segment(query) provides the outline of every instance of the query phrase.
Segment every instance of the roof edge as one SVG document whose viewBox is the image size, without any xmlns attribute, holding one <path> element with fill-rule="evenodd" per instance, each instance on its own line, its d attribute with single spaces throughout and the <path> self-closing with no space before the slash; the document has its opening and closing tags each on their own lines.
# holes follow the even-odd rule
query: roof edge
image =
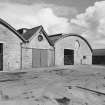
<svg viewBox="0 0 105 105">
<path fill-rule="evenodd" d="M 93 51 L 93 50 L 91 46 L 87 40 L 83 37 L 79 35 L 74 33 L 66 34 L 63 33 L 62 35 L 65 35 L 59 39 L 54 43 L 56 43 L 60 40 L 64 39 L 64 38 L 72 36 L 76 36 L 82 39 L 86 42 L 89 47 L 92 53 Z"/>
<path fill-rule="evenodd" d="M 12 26 L 2 19 L 0 17 L 0 24 L 1 24 L 7 28 L 19 37 L 23 42 L 27 42 L 17 31 L 16 29 L 12 27 Z"/>
<path fill-rule="evenodd" d="M 32 37 L 27 40 L 29 42 L 32 40 L 35 35 L 32 36 Z M 42 28 L 41 24 L 40 26 L 37 27 L 40 27 L 37 31 L 39 30 L 40 32 Z"/>
<path fill-rule="evenodd" d="M 43 27 L 42 25 L 42 29 L 41 29 L 43 33 L 44 31 L 44 36 L 45 36 L 49 44 L 54 47 L 53 43 L 52 43 L 48 37 L 48 36 Z"/>
</svg>

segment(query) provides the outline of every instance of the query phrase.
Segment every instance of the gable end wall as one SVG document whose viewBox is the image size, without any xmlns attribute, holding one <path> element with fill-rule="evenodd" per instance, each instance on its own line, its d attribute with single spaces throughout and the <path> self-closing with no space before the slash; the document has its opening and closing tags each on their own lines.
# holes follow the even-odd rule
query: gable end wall
<svg viewBox="0 0 105 105">
<path fill-rule="evenodd" d="M 0 43 L 3 43 L 3 71 L 10 71 L 20 69 L 21 59 L 21 50 L 20 43 L 22 43 L 21 39 L 11 31 L 7 28 L 0 24 Z"/>
</svg>

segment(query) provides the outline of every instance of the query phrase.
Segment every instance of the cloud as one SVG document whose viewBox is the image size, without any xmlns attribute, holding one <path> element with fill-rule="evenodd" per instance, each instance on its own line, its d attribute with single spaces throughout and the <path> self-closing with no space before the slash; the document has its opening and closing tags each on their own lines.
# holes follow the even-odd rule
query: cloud
<svg viewBox="0 0 105 105">
<path fill-rule="evenodd" d="M 53 9 L 54 14 L 56 14 L 58 16 L 62 17 L 73 18 L 75 16 L 77 16 L 75 15 L 79 13 L 78 12 L 76 8 L 71 6 L 64 6 L 64 4 L 60 5 L 58 4 L 60 3 L 55 3 L 50 1 L 50 0 L 49 1 L 43 0 L 0 0 L 0 3 L 10 3 L 15 4 L 19 4 L 23 5 L 21 4 L 26 5 L 34 5 L 32 4 L 40 6 L 44 8 L 49 8 Z"/>
<path fill-rule="evenodd" d="M 84 29 L 82 33 L 82 37 L 83 36 L 87 39 L 94 45 L 91 45 L 95 48 L 98 46 L 96 45 L 95 47 L 96 42 L 97 44 L 101 44 L 102 46 L 102 43 L 104 47 L 105 45 L 105 1 L 99 1 L 101 2 L 97 2 L 92 6 L 87 8 L 85 12 L 86 13 L 84 13 L 77 15 L 75 19 L 71 19 L 71 23 L 80 28 L 80 29 Z"/>
<path fill-rule="evenodd" d="M 39 3 L 30 4 L 28 3 L 20 3 L 22 2 L 17 3 L 16 4 L 17 0 L 15 0 L 15 3 L 8 2 L 6 1 L 13 1 L 11 0 L 5 0 L 6 2 L 0 2 L 0 17 L 5 20 L 15 28 L 17 29 L 25 27 L 27 28 L 31 28 L 42 24 L 46 32 L 50 35 L 50 34 L 63 33 L 76 33 L 81 35 L 87 39 L 94 49 L 95 48 L 100 48 L 105 46 L 105 11 L 105 1 L 97 2 L 92 6 L 87 8 L 85 12 L 76 16 L 76 18 L 73 17 L 79 12 L 73 7 L 68 7 L 51 4 Z"/>
<path fill-rule="evenodd" d="M 75 17 L 78 13 L 77 9 L 73 7 L 61 6 L 56 6 L 52 5 L 51 8 L 53 8 L 54 12 L 57 16 L 64 17 L 66 17 L 70 19 Z"/>
<path fill-rule="evenodd" d="M 42 24 L 45 28 L 48 33 L 50 34 L 61 33 L 65 32 L 66 34 L 69 30 L 70 33 L 69 27 L 70 29 L 70 24 L 68 23 L 68 19 L 67 18 L 57 17 L 56 14 L 55 16 L 53 12 L 50 8 L 46 8 L 41 10 L 36 14 L 36 19 L 38 23 L 38 24 Z"/>
<path fill-rule="evenodd" d="M 69 11 L 69 10 L 68 6 L 67 8 L 63 6 L 64 7 L 60 6 L 62 7 L 55 5 L 55 8 L 53 4 L 49 4 L 49 5 L 42 3 L 43 4 L 38 4 L 28 5 L 24 4 L 8 3 L 0 3 L 0 18 L 4 19 L 6 21 L 15 28 L 17 29 L 25 27 L 27 28 L 31 28 L 39 25 L 43 25 L 43 26 L 48 33 L 48 34 L 63 33 L 67 33 L 71 32 L 71 23 L 70 25 L 69 20 L 66 16 L 66 15 L 68 12 L 60 14 L 60 12 L 55 13 L 56 9 L 57 11 L 59 10 L 64 11 L 65 9 Z M 71 13 L 72 13 L 71 18 L 76 12 L 76 10 L 74 9 L 70 9 Z"/>
</svg>

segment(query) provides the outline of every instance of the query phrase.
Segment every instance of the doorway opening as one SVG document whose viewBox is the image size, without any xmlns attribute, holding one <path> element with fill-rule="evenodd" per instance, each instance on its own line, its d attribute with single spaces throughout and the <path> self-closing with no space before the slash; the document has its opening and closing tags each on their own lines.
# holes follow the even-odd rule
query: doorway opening
<svg viewBox="0 0 105 105">
<path fill-rule="evenodd" d="M 70 49 L 64 49 L 64 65 L 73 65 L 74 63 L 74 50 Z"/>
<path fill-rule="evenodd" d="M 48 67 L 48 49 L 33 49 L 32 52 L 32 66 L 33 68 L 40 67 Z"/>
</svg>

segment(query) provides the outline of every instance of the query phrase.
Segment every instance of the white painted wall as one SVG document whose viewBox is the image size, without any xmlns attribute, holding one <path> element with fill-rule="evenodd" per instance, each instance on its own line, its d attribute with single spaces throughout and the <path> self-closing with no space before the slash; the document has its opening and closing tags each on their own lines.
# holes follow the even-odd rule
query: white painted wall
<svg viewBox="0 0 105 105">
<path fill-rule="evenodd" d="M 73 49 L 74 51 L 74 64 L 92 64 L 92 53 L 89 47 L 85 41 L 81 38 L 76 36 L 69 36 L 67 37 L 66 37 L 57 41 L 55 44 L 55 65 L 60 66 L 64 65 L 64 49 Z M 78 50 L 75 49 L 75 44 L 76 40 L 78 40 L 80 44 L 80 46 Z M 86 60 L 83 59 L 83 56 L 86 56 Z"/>
<path fill-rule="evenodd" d="M 39 49 L 43 50 L 41 49 L 47 49 L 48 53 L 47 58 L 48 56 L 48 66 L 53 66 L 54 64 L 54 57 L 53 59 L 54 55 L 54 50 L 52 46 L 51 46 L 46 38 L 41 31 L 41 34 L 40 31 L 36 31 L 38 32 L 31 38 L 30 42 L 25 44 L 23 42 L 22 48 L 23 46 L 22 55 L 23 55 L 22 58 L 22 68 L 32 68 L 32 58 L 33 60 L 32 53 L 32 49 L 41 50 Z M 41 41 L 38 40 L 38 36 L 41 35 L 43 36 L 43 40 Z M 38 60 L 37 58 L 36 60 Z"/>
<path fill-rule="evenodd" d="M 36 35 L 33 35 L 33 38 L 32 36 L 31 40 L 26 46 L 30 48 L 43 49 L 52 49 L 54 48 L 50 45 L 45 37 L 42 32 L 40 34 L 40 31 L 38 31 L 34 34 Z M 38 40 L 38 36 L 41 35 L 43 36 L 43 40 L 41 41 Z"/>
<path fill-rule="evenodd" d="M 20 69 L 21 63 L 21 50 L 20 43 L 22 43 L 21 39 L 11 31 L 7 28 L 1 24 L 0 25 L 0 43 L 3 43 L 3 71 L 10 71 Z"/>
</svg>

